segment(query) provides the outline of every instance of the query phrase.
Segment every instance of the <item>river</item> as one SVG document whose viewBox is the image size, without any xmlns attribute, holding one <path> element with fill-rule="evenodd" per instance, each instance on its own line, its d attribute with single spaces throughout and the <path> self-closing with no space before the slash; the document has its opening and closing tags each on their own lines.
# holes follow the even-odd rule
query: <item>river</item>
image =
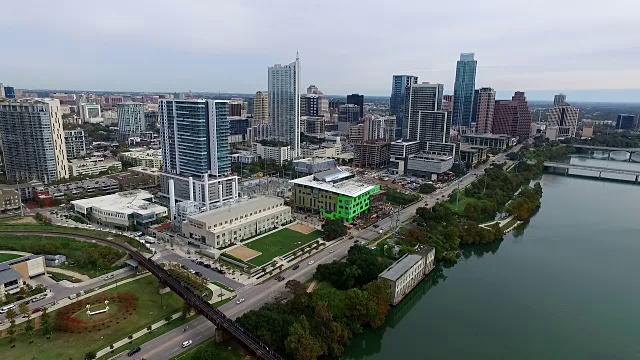
<svg viewBox="0 0 640 360">
<path fill-rule="evenodd" d="M 355 337 L 345 352 L 344 359 L 389 360 L 426 359 L 640 359 L 640 283 L 637 276 L 640 269 L 640 187 L 629 183 L 609 182 L 566 176 L 544 175 L 541 181 L 544 192 L 540 211 L 524 227 L 509 235 L 499 244 L 465 248 L 462 257 L 456 265 L 433 272 L 401 303 L 390 311 L 385 325 L 377 329 L 370 329 Z"/>
</svg>

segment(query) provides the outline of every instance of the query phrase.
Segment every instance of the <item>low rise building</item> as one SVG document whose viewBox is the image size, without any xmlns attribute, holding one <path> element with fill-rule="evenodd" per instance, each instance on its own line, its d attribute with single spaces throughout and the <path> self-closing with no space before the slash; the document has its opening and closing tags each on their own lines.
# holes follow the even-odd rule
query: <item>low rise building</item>
<svg viewBox="0 0 640 360">
<path fill-rule="evenodd" d="M 69 162 L 70 175 L 76 177 L 91 175 L 96 175 L 105 172 L 114 170 L 118 171 L 122 169 L 122 163 L 119 161 L 109 159 L 94 157 L 95 158 L 83 159 L 79 159 L 73 160 Z"/>
<path fill-rule="evenodd" d="M 373 169 L 386 167 L 388 165 L 390 158 L 390 142 L 377 141 L 375 142 L 364 142 L 352 144 L 354 157 L 353 164 L 356 166 L 363 168 L 369 168 Z"/>
<path fill-rule="evenodd" d="M 369 212 L 371 196 L 380 191 L 380 186 L 367 184 L 353 179 L 354 175 L 340 168 L 337 168 L 289 181 L 293 184 L 292 195 L 292 204 L 298 209 L 319 213 L 325 218 L 342 220 L 352 222 L 358 215 Z"/>
<path fill-rule="evenodd" d="M 291 150 L 290 146 L 286 145 L 264 145 L 260 143 L 252 143 L 252 153 L 257 154 L 260 158 L 268 160 L 272 160 L 281 165 L 285 162 L 292 160 Z"/>
<path fill-rule="evenodd" d="M 0 211 L 7 211 L 21 208 L 20 207 L 20 194 L 18 191 L 11 189 L 0 189 Z"/>
<path fill-rule="evenodd" d="M 232 163 L 233 162 L 240 162 L 238 163 L 248 164 L 258 162 L 259 158 L 260 157 L 256 154 L 248 153 L 236 153 L 238 154 L 234 154 L 230 155 Z"/>
<path fill-rule="evenodd" d="M 324 142 L 320 144 L 314 144 L 304 143 L 301 147 L 300 151 L 302 157 L 314 158 L 314 157 L 323 158 L 334 158 L 342 153 L 342 145 L 339 140 L 335 142 Z"/>
<path fill-rule="evenodd" d="M 111 194 L 116 193 L 119 189 L 119 185 L 117 181 L 109 178 L 97 178 L 57 185 L 45 186 L 39 185 L 41 186 L 36 187 L 36 191 L 39 195 L 37 196 L 47 195 L 47 194 L 56 199 L 61 199 L 68 196 L 71 197 L 87 196 L 101 194 Z"/>
<path fill-rule="evenodd" d="M 427 246 L 425 246 L 415 254 L 406 254 L 389 267 L 379 275 L 379 280 L 388 283 L 391 290 L 390 304 L 397 305 L 435 266 L 435 249 Z"/>
<path fill-rule="evenodd" d="M 9 266 L 17 272 L 18 272 L 23 279 L 29 279 L 41 275 L 46 274 L 45 259 L 43 255 L 29 255 L 1 263 Z"/>
<path fill-rule="evenodd" d="M 263 196 L 198 214 L 187 217 L 187 221 L 182 224 L 182 232 L 185 237 L 206 244 L 215 248 L 224 247 L 272 230 L 291 222 L 291 208 L 284 205 L 284 199 L 273 196 Z"/>
<path fill-rule="evenodd" d="M 461 136 L 462 143 L 470 144 L 471 145 L 482 146 L 501 151 L 506 149 L 508 147 L 516 145 L 517 139 L 512 137 L 508 135 L 484 134 L 467 134 Z"/>
<path fill-rule="evenodd" d="M 329 170 L 337 166 L 335 159 L 325 158 L 306 158 L 304 159 L 293 160 L 294 170 L 297 172 L 305 174 L 311 174 L 324 171 Z"/>
<path fill-rule="evenodd" d="M 166 207 L 152 203 L 153 197 L 151 193 L 143 190 L 133 190 L 115 194 L 73 201 L 71 203 L 74 207 L 75 212 L 101 225 L 123 229 L 136 228 L 145 228 L 155 223 L 157 217 L 165 217 L 169 214 Z"/>
<path fill-rule="evenodd" d="M 160 182 L 161 170 L 156 168 L 138 167 L 133 167 L 128 169 L 128 171 L 133 173 L 145 175 L 151 178 L 154 185 L 155 186 L 159 185 Z"/>
<path fill-rule="evenodd" d="M 160 169 L 162 168 L 162 150 L 145 150 L 139 151 L 133 151 L 125 152 L 120 154 L 120 160 L 124 162 L 128 162 L 136 167 L 140 167 Z"/>
<path fill-rule="evenodd" d="M 437 180 L 438 175 L 450 170 L 454 162 L 454 157 L 450 155 L 444 155 L 420 153 L 413 155 L 408 158 L 406 169 L 406 173 L 411 176 L 422 177 L 432 180 Z"/>
<path fill-rule="evenodd" d="M 460 161 L 464 163 L 470 163 L 471 165 L 475 165 L 486 158 L 488 148 L 481 146 L 477 146 L 466 144 L 462 144 L 460 148 Z"/>
<path fill-rule="evenodd" d="M 22 277 L 18 272 L 8 265 L 4 263 L 0 263 L 0 300 L 5 300 L 6 294 L 17 294 L 20 290 L 20 289 L 24 284 Z"/>
<path fill-rule="evenodd" d="M 136 189 L 151 189 L 157 186 L 159 181 L 158 177 L 152 175 L 148 175 L 142 172 L 128 171 L 120 173 L 107 176 L 110 178 L 117 181 L 119 186 L 119 191 L 126 191 Z"/>
</svg>

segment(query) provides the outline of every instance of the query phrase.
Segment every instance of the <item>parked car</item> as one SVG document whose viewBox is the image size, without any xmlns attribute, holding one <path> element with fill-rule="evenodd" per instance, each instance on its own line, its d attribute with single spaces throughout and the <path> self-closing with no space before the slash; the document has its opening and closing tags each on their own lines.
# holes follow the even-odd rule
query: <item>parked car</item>
<svg viewBox="0 0 640 360">
<path fill-rule="evenodd" d="M 332 249 L 331 248 L 329 252 L 332 253 L 335 251 Z"/>
<path fill-rule="evenodd" d="M 292 267 L 292 270 L 296 270 L 299 269 L 300 265 L 298 264 L 296 264 L 296 265 Z"/>
<path fill-rule="evenodd" d="M 0 313 L 5 313 L 9 310 L 14 308 L 17 306 L 14 304 L 9 304 L 11 305 L 7 305 L 1 308 L 0 309 Z"/>
<path fill-rule="evenodd" d="M 31 313 L 34 314 L 38 313 L 39 312 L 43 311 L 44 310 L 40 307 L 36 308 L 34 308 Z"/>
<path fill-rule="evenodd" d="M 239 299 L 236 301 L 236 304 L 240 304 L 246 300 L 243 298 Z"/>
<path fill-rule="evenodd" d="M 373 224 L 374 229 L 375 228 L 378 228 L 380 226 L 377 224 Z"/>
<path fill-rule="evenodd" d="M 314 264 L 314 261 L 312 260 L 308 262 L 308 265 L 310 265 Z"/>
<path fill-rule="evenodd" d="M 285 279 L 284 276 L 280 275 L 278 275 L 275 279 L 280 282 L 284 280 Z"/>
<path fill-rule="evenodd" d="M 127 356 L 132 356 L 137 353 L 141 351 L 141 347 L 138 346 L 138 347 L 132 349 L 127 352 Z"/>
<path fill-rule="evenodd" d="M 192 344 L 192 341 L 190 340 L 188 340 L 182 343 L 182 348 L 185 348 Z"/>
<path fill-rule="evenodd" d="M 211 269 L 211 265 L 209 264 L 204 263 L 206 264 L 202 265 L 206 268 L 207 268 Z"/>
</svg>

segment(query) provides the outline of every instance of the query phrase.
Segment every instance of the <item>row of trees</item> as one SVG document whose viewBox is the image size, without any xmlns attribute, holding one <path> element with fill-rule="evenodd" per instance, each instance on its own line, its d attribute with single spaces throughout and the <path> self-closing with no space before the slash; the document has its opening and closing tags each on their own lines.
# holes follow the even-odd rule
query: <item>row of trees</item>
<svg viewBox="0 0 640 360">
<path fill-rule="evenodd" d="M 33 341 L 35 326 L 34 321 L 31 317 L 30 309 L 26 303 L 21 303 L 18 308 L 19 314 L 28 318 L 21 330 L 26 337 L 29 343 L 33 343 Z M 10 324 L 7 333 L 11 347 L 15 347 L 16 336 L 18 333 L 18 329 L 16 323 L 16 318 L 18 317 L 18 313 L 13 309 L 7 310 L 6 317 Z M 43 334 L 48 340 L 52 333 L 52 326 L 50 316 L 45 307 L 40 317 L 40 328 Z"/>
<path fill-rule="evenodd" d="M 518 220 L 523 221 L 531 217 L 536 210 L 540 207 L 540 202 L 542 195 L 542 187 L 538 181 L 533 188 L 529 187 L 523 188 L 513 200 L 507 205 L 507 212 Z"/>
<path fill-rule="evenodd" d="M 378 275 L 390 265 L 390 260 L 376 256 L 374 252 L 364 246 L 358 245 L 354 245 L 349 249 L 346 261 L 338 261 L 336 260 L 331 263 L 318 265 L 314 276 L 317 280 L 327 282 L 339 290 L 344 290 L 363 286 L 377 279 Z"/>
<path fill-rule="evenodd" d="M 336 220 L 326 219 L 321 228 L 324 233 L 324 240 L 331 241 L 343 236 L 347 235 L 348 231 L 347 226 L 340 220 Z"/>
</svg>

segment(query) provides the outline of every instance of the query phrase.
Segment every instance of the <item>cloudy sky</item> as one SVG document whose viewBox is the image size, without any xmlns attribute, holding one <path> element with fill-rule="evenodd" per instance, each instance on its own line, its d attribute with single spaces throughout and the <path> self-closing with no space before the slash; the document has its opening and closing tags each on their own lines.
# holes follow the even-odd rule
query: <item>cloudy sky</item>
<svg viewBox="0 0 640 360">
<path fill-rule="evenodd" d="M 0 81 L 21 88 L 45 88 L 138 91 L 189 91 L 252 92 L 266 88 L 268 65 L 293 62 L 297 47 L 301 57 L 303 86 L 313 83 L 327 94 L 362 93 L 372 95 L 389 95 L 392 74 L 414 74 L 424 81 L 445 83 L 446 92 L 452 92 L 456 61 L 460 52 L 475 52 L 478 63 L 477 86 L 492 86 L 504 95 L 513 90 L 523 90 L 538 94 L 563 90 L 571 94 L 607 95 L 613 92 L 576 91 L 572 90 L 640 89 L 640 22 L 637 17 L 640 6 L 637 0 L 609 0 L 605 4 L 591 0 L 539 0 L 532 2 L 505 0 L 467 0 L 445 1 L 405 0 L 338 0 L 312 1 L 288 0 L 74 1 L 33 1 L 9 1 L 2 4 L 3 39 L 0 48 Z"/>
</svg>

